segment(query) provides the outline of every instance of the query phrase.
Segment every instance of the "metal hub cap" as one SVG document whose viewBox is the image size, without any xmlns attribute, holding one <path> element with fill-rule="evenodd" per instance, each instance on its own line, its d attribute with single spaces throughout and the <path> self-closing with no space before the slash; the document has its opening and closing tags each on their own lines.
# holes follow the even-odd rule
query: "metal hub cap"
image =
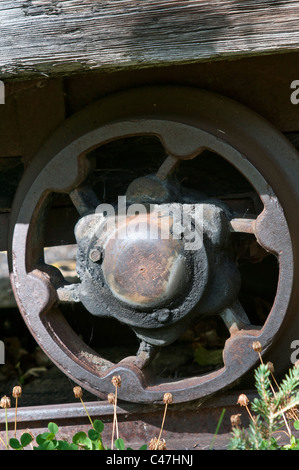
<svg viewBox="0 0 299 470">
<path fill-rule="evenodd" d="M 136 223 L 142 225 L 137 234 L 128 235 L 123 239 L 121 235 L 122 227 L 115 232 L 113 237 L 109 239 L 105 248 L 105 254 L 102 267 L 105 279 L 111 290 L 113 295 L 129 305 L 141 308 L 148 308 L 161 307 L 177 297 L 185 288 L 190 277 L 182 243 L 178 240 L 171 239 L 151 238 L 153 227 L 147 220 L 147 215 L 144 220 L 137 216 Z M 128 230 L 128 224 L 132 223 L 132 220 L 125 224 Z"/>
</svg>

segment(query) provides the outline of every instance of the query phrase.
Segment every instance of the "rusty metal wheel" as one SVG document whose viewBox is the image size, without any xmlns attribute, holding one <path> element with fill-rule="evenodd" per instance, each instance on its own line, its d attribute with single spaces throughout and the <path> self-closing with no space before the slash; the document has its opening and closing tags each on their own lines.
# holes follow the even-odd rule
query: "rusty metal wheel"
<svg viewBox="0 0 299 470">
<path fill-rule="evenodd" d="M 10 226 L 10 266 L 12 283 L 16 300 L 27 325 L 39 344 L 54 363 L 76 382 L 101 398 L 112 390 L 111 377 L 120 374 L 123 382 L 118 396 L 125 401 L 146 403 L 161 402 L 164 392 L 171 392 L 176 403 L 205 397 L 233 384 L 257 363 L 257 355 L 252 349 L 252 341 L 259 340 L 265 356 L 269 352 L 280 357 L 279 368 L 289 364 L 291 338 L 296 338 L 298 298 L 296 286 L 299 228 L 295 215 L 299 205 L 299 193 L 296 180 L 299 174 L 299 161 L 297 152 L 285 138 L 263 119 L 241 105 L 223 97 L 199 90 L 182 87 L 147 87 L 119 93 L 106 98 L 68 119 L 42 148 L 26 172 L 15 197 Z M 123 219 L 119 206 L 114 205 L 117 224 L 106 225 L 110 216 L 89 181 L 94 150 L 113 142 L 135 136 L 156 136 L 167 156 L 156 172 L 133 178 L 126 191 L 126 209 L 134 207 L 127 218 Z M 223 349 L 223 365 L 216 370 L 195 376 L 165 379 L 152 373 L 151 364 L 160 349 L 174 342 L 199 319 L 204 321 L 212 316 L 220 318 L 228 333 Z M 176 176 L 179 168 L 189 166 L 207 151 L 219 156 L 239 172 L 258 196 L 258 202 L 250 214 L 231 206 L 225 199 L 203 193 L 202 188 L 184 188 Z M 130 327 L 141 344 L 135 355 L 125 358 L 115 364 L 90 348 L 70 326 L 61 313 L 61 304 L 79 302 L 88 312 L 101 318 L 112 318 Z M 271 253 L 278 268 L 278 280 L 272 305 L 262 324 L 255 324 L 239 299 L 241 279 L 236 247 L 245 237 L 266 255 Z M 75 234 L 78 249 L 77 260 L 78 283 L 67 284 L 59 270 L 45 262 L 46 215 L 53 193 L 68 195 L 78 212 Z M 142 227 L 137 236 L 118 236 L 122 229 L 134 221 L 141 204 L 148 209 L 141 215 Z M 148 238 L 149 231 L 162 227 L 165 214 L 171 215 L 169 236 Z M 175 210 L 186 215 L 180 226 L 179 237 L 174 229 Z M 150 218 L 152 207 L 159 207 L 159 216 L 154 221 Z M 195 246 L 191 242 L 197 237 L 202 242 Z"/>
</svg>

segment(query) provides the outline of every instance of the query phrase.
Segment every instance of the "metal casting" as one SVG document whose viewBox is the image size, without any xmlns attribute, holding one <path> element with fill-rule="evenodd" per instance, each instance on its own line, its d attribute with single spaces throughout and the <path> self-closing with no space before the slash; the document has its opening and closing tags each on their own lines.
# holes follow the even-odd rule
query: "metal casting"
<svg viewBox="0 0 299 470">
<path fill-rule="evenodd" d="M 294 223 L 289 216 L 289 195 L 281 191 L 280 184 L 287 180 L 292 193 L 292 176 L 281 164 L 281 155 L 292 162 L 293 170 L 298 167 L 297 151 L 267 122 L 242 106 L 222 97 L 195 89 L 174 87 L 148 87 L 116 94 L 104 99 L 69 119 L 52 137 L 39 152 L 24 178 L 15 198 L 10 227 L 11 251 L 11 278 L 18 306 L 31 332 L 54 363 L 76 382 L 100 397 L 112 391 L 111 379 L 113 375 L 122 375 L 121 400 L 148 403 L 161 402 L 166 391 L 171 392 L 176 403 L 205 397 L 233 384 L 257 363 L 257 356 L 250 346 L 255 339 L 261 342 L 264 354 L 271 348 L 290 317 L 290 306 L 296 296 L 293 283 L 294 269 L 294 256 L 290 226 Z M 93 149 L 116 139 L 139 135 L 153 135 L 158 137 L 169 156 L 156 173 L 132 181 L 125 195 L 127 204 L 142 204 L 149 209 L 138 220 L 142 227 L 137 237 L 119 236 L 137 222 L 136 215 L 123 219 L 115 206 L 116 224 L 109 224 L 109 218 L 97 210 L 101 202 L 87 182 L 91 164 L 87 154 Z M 166 382 L 148 372 L 150 363 L 160 348 L 173 342 L 198 318 L 205 318 L 211 314 L 221 316 L 230 334 L 223 351 L 223 368 L 205 375 Z M 180 161 L 196 158 L 206 148 L 220 155 L 234 166 L 248 179 L 260 198 L 264 209 L 254 218 L 236 218 L 223 202 L 208 198 L 200 192 L 186 192 L 171 178 Z M 232 247 L 231 236 L 233 232 L 251 233 L 266 251 L 276 255 L 279 265 L 279 280 L 275 301 L 265 324 L 261 328 L 251 324 L 238 299 L 240 277 Z M 140 340 L 140 347 L 135 356 L 114 364 L 94 352 L 73 332 L 59 311 L 60 302 L 81 302 L 88 312 L 94 315 L 116 319 L 132 328 Z M 77 260 L 78 284 L 68 285 L 55 267 L 46 265 L 43 258 L 45 216 L 52 192 L 68 194 L 79 213 L 75 233 L 78 249 Z M 191 232 L 202 240 L 200 248 L 185 250 L 185 244 L 190 241 L 187 225 L 183 223 L 180 237 L 174 237 L 174 209 L 189 211 Z M 165 214 L 171 215 L 169 238 L 148 238 L 150 232 L 163 227 Z M 155 220 L 150 217 L 153 204 L 161 212 Z"/>
</svg>

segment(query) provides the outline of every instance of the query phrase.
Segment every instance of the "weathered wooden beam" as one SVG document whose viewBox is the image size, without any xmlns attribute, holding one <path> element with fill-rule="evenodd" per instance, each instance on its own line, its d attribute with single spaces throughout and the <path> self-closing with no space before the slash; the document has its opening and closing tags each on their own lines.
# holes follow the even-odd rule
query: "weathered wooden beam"
<svg viewBox="0 0 299 470">
<path fill-rule="evenodd" d="M 37 75 L 69 74 L 73 72 L 102 69 L 107 71 L 123 68 L 137 68 L 230 58 L 237 58 L 251 55 L 275 53 L 299 50 L 299 1 L 287 0 L 238 0 L 105 0 L 1 0 L 0 5 L 0 77 L 4 78 Z"/>
</svg>

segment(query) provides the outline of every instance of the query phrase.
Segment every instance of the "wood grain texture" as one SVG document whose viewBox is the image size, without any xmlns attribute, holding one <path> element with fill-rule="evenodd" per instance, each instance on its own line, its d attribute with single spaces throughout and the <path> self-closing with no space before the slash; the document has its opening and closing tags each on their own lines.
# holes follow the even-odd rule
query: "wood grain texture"
<svg viewBox="0 0 299 470">
<path fill-rule="evenodd" d="M 298 50 L 299 46 L 299 1 L 285 0 L 281 1 L 217 0 L 208 1 L 200 0 L 63 0 L 0 0 L 0 74 L 1 78 L 37 74 L 51 75 L 61 73 L 66 74 L 74 72 L 100 69 L 113 70 L 124 68 L 137 68 L 194 62 Z"/>
</svg>

